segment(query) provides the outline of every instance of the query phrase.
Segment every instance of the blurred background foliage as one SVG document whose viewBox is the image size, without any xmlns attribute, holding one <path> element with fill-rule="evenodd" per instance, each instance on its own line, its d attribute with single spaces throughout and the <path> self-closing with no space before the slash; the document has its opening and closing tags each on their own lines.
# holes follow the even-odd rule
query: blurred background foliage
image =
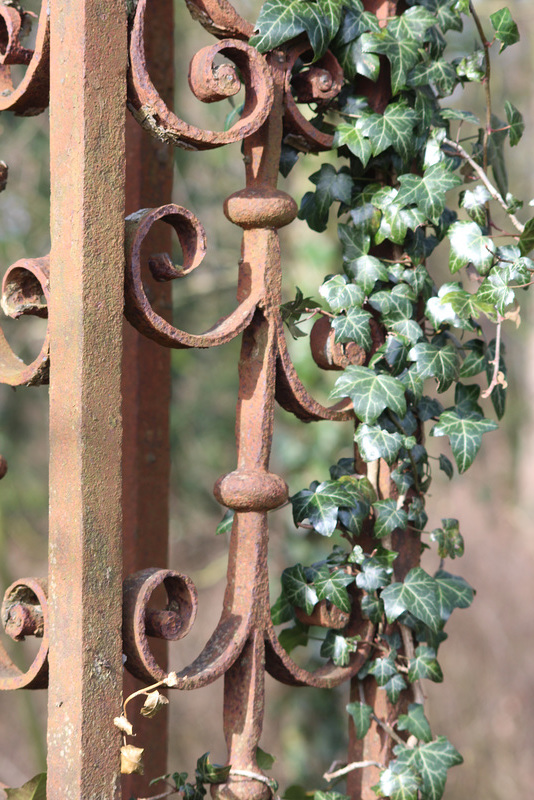
<svg viewBox="0 0 534 800">
<path fill-rule="evenodd" d="M 488 800 L 507 800 L 511 795 L 530 796 L 534 773 L 531 742 L 534 738 L 534 625 L 532 616 L 534 556 L 534 493 L 531 488 L 534 445 L 534 306 L 526 294 L 520 329 L 506 331 L 510 377 L 508 411 L 501 430 L 487 438 L 477 462 L 463 479 L 436 478 L 429 501 L 430 527 L 435 527 L 443 515 L 459 517 L 466 542 L 466 555 L 457 569 L 478 591 L 473 608 L 452 618 L 443 652 L 444 686 L 427 686 L 429 715 L 434 732 L 446 734 L 465 757 L 465 767 L 452 771 L 445 797 L 450 800 L 478 797 Z M 223 512 L 211 496 L 214 480 L 235 466 L 234 425 L 239 341 L 208 351 L 173 351 L 172 358 L 173 399 L 171 409 L 171 566 L 191 575 L 200 591 L 200 614 L 192 635 L 171 646 L 171 667 L 178 670 L 196 656 L 214 626 L 224 591 L 227 541 L 213 534 Z M 12 389 L 0 386 L 0 451 L 7 459 L 10 470 L 0 486 L 0 580 L 2 592 L 15 578 L 46 573 L 47 519 L 47 388 Z M 222 214 L 222 199 L 243 186 L 244 174 L 239 145 L 199 154 L 176 150 L 174 201 L 194 211 L 207 229 L 209 249 L 204 267 L 174 286 L 174 321 L 179 326 L 197 333 L 233 307 L 241 233 Z M 344 758 L 346 686 L 332 692 L 281 687 L 268 678 L 264 749 L 277 757 L 273 772 L 283 787 L 298 781 L 310 789 L 322 786 L 321 775 L 335 758 Z M 10 167 L 8 190 L 0 195 L 0 266 L 3 271 L 21 257 L 45 255 L 49 248 L 49 172 L 47 115 L 22 120 L 6 113 L 0 117 L 0 156 Z M 534 73 L 534 21 L 530 0 L 509 0 L 508 5 L 521 30 L 521 42 L 493 61 L 493 96 L 497 115 L 508 98 L 526 114 L 528 132 L 518 147 L 508 153 L 512 193 L 528 202 L 533 193 L 530 151 L 534 127 L 530 87 Z M 272 470 L 284 476 L 293 494 L 314 479 L 325 480 L 329 464 L 352 453 L 351 425 L 326 423 L 303 425 L 281 411 L 277 413 Z M 44 767 L 46 698 L 44 691 L 0 695 L 0 780 L 17 786 Z M 198 692 L 172 693 L 170 769 L 191 771 L 199 755 L 210 749 L 214 761 L 226 759 L 221 730 L 222 682 Z M 341 269 L 335 232 L 316 234 L 298 220 L 281 232 L 286 300 L 294 298 L 295 286 L 314 296 L 325 274 Z M 189 93 L 186 76 L 190 57 L 211 38 L 190 19 L 183 2 L 176 1 L 176 109 L 179 116 L 205 127 L 222 127 L 229 104 L 202 107 Z M 272 513 L 271 560 L 272 599 L 277 598 L 280 572 L 293 562 L 316 560 L 322 542 L 294 529 L 288 508 Z M 289 343 L 297 370 L 312 393 L 325 399 L 336 373 L 321 373 L 310 358 L 307 338 Z M 23 357 L 38 352 L 43 328 L 39 319 L 1 322 L 9 340 Z M 310 187 L 308 176 L 319 168 L 320 158 L 307 155 L 281 185 L 299 201 Z M 459 107 L 483 113 L 483 91 L 456 98 Z M 459 54 L 474 47 L 475 33 L 468 24 L 456 40 Z M 243 15 L 254 19 L 262 2 L 243 0 L 234 4 Z M 484 18 L 503 5 L 495 0 L 477 0 L 476 7 Z M 31 643 L 13 645 L 9 651 L 22 663 L 30 657 Z M 447 254 L 438 250 L 433 273 L 444 276 Z M 26 6 L 38 10 L 38 0 Z"/>
</svg>

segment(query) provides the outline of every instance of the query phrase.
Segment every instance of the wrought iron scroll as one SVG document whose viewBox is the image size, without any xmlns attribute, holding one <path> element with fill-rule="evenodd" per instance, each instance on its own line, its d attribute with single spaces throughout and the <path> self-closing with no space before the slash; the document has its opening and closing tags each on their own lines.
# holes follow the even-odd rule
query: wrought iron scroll
<svg viewBox="0 0 534 800">
<path fill-rule="evenodd" d="M 357 595 L 350 616 L 321 603 L 314 611 L 310 624 L 344 627 L 350 635 L 360 635 L 362 643 L 346 668 L 327 663 L 313 673 L 297 665 L 280 644 L 271 621 L 267 569 L 268 512 L 287 502 L 287 484 L 269 468 L 275 401 L 301 419 L 342 421 L 354 418 L 348 400 L 329 408 L 317 402 L 302 385 L 287 351 L 281 315 L 281 268 L 278 229 L 292 222 L 298 212 L 294 199 L 276 187 L 282 139 L 286 137 L 303 150 L 324 150 L 332 146 L 332 138 L 309 123 L 298 109 L 298 101 L 320 103 L 341 91 L 342 71 L 330 52 L 309 69 L 294 73 L 297 59 L 308 50 L 302 41 L 261 56 L 245 43 L 253 28 L 227 3 L 214 0 L 186 0 L 189 11 L 219 42 L 194 56 L 189 73 L 190 88 L 198 99 L 209 103 L 235 94 L 240 88 L 237 72 L 230 65 L 214 66 L 215 55 L 222 54 L 236 65 L 244 83 L 246 100 L 241 118 L 227 132 L 204 131 L 177 118 L 159 97 L 147 71 L 142 48 L 146 0 L 139 0 L 131 27 L 129 89 L 129 106 L 139 123 L 161 141 L 190 150 L 201 150 L 243 141 L 246 187 L 227 198 L 223 209 L 228 219 L 243 230 L 236 309 L 199 336 L 190 334 L 162 319 L 152 308 L 141 280 L 140 247 L 152 224 L 161 219 L 175 230 L 183 250 L 183 266 L 174 266 L 168 255 L 154 256 L 148 264 L 156 281 L 184 278 L 204 260 L 207 240 L 201 224 L 189 210 L 175 205 L 140 210 L 126 219 L 125 317 L 142 333 L 165 347 L 202 348 L 218 346 L 242 334 L 237 411 L 237 468 L 217 481 L 213 491 L 218 502 L 235 512 L 230 542 L 226 591 L 220 620 L 200 656 L 178 673 L 177 689 L 195 689 L 225 676 L 224 725 L 232 773 L 218 795 L 251 800 L 265 800 L 271 792 L 264 782 L 234 772 L 260 773 L 255 756 L 262 726 L 264 670 L 282 682 L 295 686 L 334 687 L 357 673 L 368 656 L 374 632 L 374 624 L 362 618 Z M 149 684 L 166 676 L 151 654 L 148 636 L 182 637 L 192 625 L 197 600 L 194 588 L 187 577 L 164 570 L 147 570 L 128 577 L 124 587 L 124 645 L 127 669 Z M 333 346 L 327 331 L 314 336 L 316 362 L 338 365 L 346 354 L 325 352 Z M 170 601 L 155 629 L 148 603 L 154 588 L 164 583 Z"/>
</svg>

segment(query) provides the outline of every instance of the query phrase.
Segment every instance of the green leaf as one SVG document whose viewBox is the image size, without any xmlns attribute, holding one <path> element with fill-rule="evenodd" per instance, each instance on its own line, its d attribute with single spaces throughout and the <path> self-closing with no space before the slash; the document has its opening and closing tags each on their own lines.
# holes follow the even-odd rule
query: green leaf
<svg viewBox="0 0 534 800">
<path fill-rule="evenodd" d="M 326 51 L 331 40 L 337 31 L 340 23 L 342 8 L 341 4 L 335 0 L 318 0 L 314 3 L 308 3 L 301 0 L 266 0 L 262 7 L 256 26 L 254 34 L 249 41 L 250 45 L 257 48 L 261 52 L 267 52 L 292 39 L 306 31 L 314 53 L 314 60 L 319 59 Z"/>
<path fill-rule="evenodd" d="M 333 144 L 334 149 L 345 145 L 361 162 L 363 167 L 366 167 L 369 160 L 372 154 L 372 144 L 369 138 L 364 135 L 356 126 L 348 123 L 342 123 L 337 126 Z"/>
<path fill-rule="evenodd" d="M 413 302 L 415 299 L 413 290 L 407 284 L 401 284 L 390 290 L 384 290 L 374 293 L 369 299 L 370 305 L 381 313 L 382 321 L 388 326 L 394 322 L 409 319 L 413 316 Z"/>
<path fill-rule="evenodd" d="M 337 631 L 332 630 L 328 630 L 320 650 L 320 653 L 323 657 L 331 659 L 336 666 L 347 666 L 350 662 L 350 654 L 357 651 L 357 640 L 353 637 L 346 637 Z"/>
<path fill-rule="evenodd" d="M 511 102 L 505 100 L 505 111 L 508 123 L 510 125 L 510 129 L 509 133 L 511 146 L 516 146 L 522 138 L 525 126 L 522 114 L 519 111 Z"/>
<path fill-rule="evenodd" d="M 391 703 L 396 703 L 398 700 L 401 692 L 407 688 L 407 685 L 403 677 L 398 673 L 396 673 L 384 684 L 384 688 Z"/>
<path fill-rule="evenodd" d="M 332 323 L 332 327 L 335 332 L 335 341 L 344 343 L 354 341 L 367 351 L 371 350 L 372 345 L 371 330 L 369 322 L 372 314 L 360 308 L 352 308 L 347 311 L 346 315 L 336 317 Z"/>
<path fill-rule="evenodd" d="M 397 724 L 397 729 L 401 731 L 406 730 L 420 741 L 429 742 L 433 739 L 430 726 L 424 712 L 424 705 L 417 703 L 411 703 L 408 708 L 408 713 L 400 715 Z"/>
<path fill-rule="evenodd" d="M 445 208 L 446 196 L 447 191 L 461 184 L 461 178 L 451 172 L 450 168 L 444 162 L 439 162 L 428 167 L 425 171 L 423 176 L 408 174 L 400 175 L 398 181 L 402 184 L 395 201 L 399 204 L 408 205 L 415 204 L 432 221 L 437 223 Z"/>
<path fill-rule="evenodd" d="M 350 365 L 336 382 L 334 389 L 331 394 L 332 398 L 350 397 L 353 403 L 355 412 L 358 418 L 364 422 L 373 424 L 387 407 L 403 418 L 406 412 L 406 402 L 404 394 L 404 388 L 399 381 L 385 374 L 378 374 L 368 367 Z"/>
<path fill-rule="evenodd" d="M 486 346 L 483 340 L 474 339 L 464 344 L 464 349 L 468 351 L 467 355 L 463 362 L 459 373 L 461 378 L 469 378 L 474 376 L 485 370 L 486 366 Z"/>
<path fill-rule="evenodd" d="M 375 511 L 376 516 L 374 528 L 374 536 L 378 538 L 382 538 L 390 534 L 398 528 L 402 529 L 406 528 L 407 522 L 407 512 L 401 508 L 398 510 L 396 500 L 392 499 L 386 499 L 375 502 L 373 507 Z"/>
<path fill-rule="evenodd" d="M 498 424 L 488 419 L 464 418 L 460 417 L 456 411 L 448 410 L 441 415 L 439 421 L 431 431 L 431 435 L 436 436 L 448 435 L 453 455 L 460 473 L 465 472 L 472 463 L 481 445 L 483 433 L 498 429 Z"/>
<path fill-rule="evenodd" d="M 197 760 L 197 764 L 195 774 L 198 780 L 203 783 L 216 784 L 224 783 L 227 779 L 231 769 L 231 765 L 223 766 L 211 763 L 209 759 L 209 753 L 205 753 Z"/>
<path fill-rule="evenodd" d="M 438 544 L 438 555 L 442 558 L 450 557 L 452 559 L 460 557 L 464 554 L 464 541 L 459 529 L 459 523 L 457 519 L 447 518 L 442 520 L 442 528 L 438 528 L 433 530 L 430 536 L 431 540 Z M 449 461 L 449 465 L 452 472 L 452 466 Z M 448 477 L 452 477 L 452 473 Z"/>
<path fill-rule="evenodd" d="M 420 0 L 420 3 L 437 15 L 437 21 L 443 33 L 452 30 L 461 31 L 463 26 L 462 24 L 460 3 L 455 0 Z M 461 0 L 464 6 L 469 0 Z M 468 7 L 463 9 L 464 13 L 468 13 Z"/>
<path fill-rule="evenodd" d="M 347 78 L 354 79 L 358 75 L 365 77 L 372 81 L 377 81 L 380 71 L 380 61 L 378 55 L 368 52 L 364 50 L 364 38 L 365 34 L 352 41 L 338 52 L 339 62 Z"/>
<path fill-rule="evenodd" d="M 382 620 L 383 610 L 383 606 L 381 601 L 376 594 L 366 594 L 361 601 L 361 605 L 362 615 L 375 624 L 379 624 Z"/>
<path fill-rule="evenodd" d="M 486 205 L 491 198 L 491 196 L 485 186 L 479 184 L 472 190 L 467 190 L 460 195 L 460 206 L 466 210 L 470 218 L 481 227 L 485 226 L 487 221 L 486 216 Z"/>
<path fill-rule="evenodd" d="M 417 800 L 420 781 L 412 769 L 403 766 L 399 766 L 396 762 L 392 762 L 388 768 L 381 773 L 379 784 L 380 790 L 383 796 L 395 800 Z"/>
<path fill-rule="evenodd" d="M 357 575 L 356 580 L 357 586 L 367 592 L 373 592 L 390 584 L 393 570 L 391 566 L 385 565 L 383 560 L 374 556 L 365 558 L 361 566 L 361 572 Z"/>
<path fill-rule="evenodd" d="M 311 228 L 319 232 L 325 230 L 328 220 L 330 207 L 335 200 L 346 204 L 350 203 L 353 183 L 352 178 L 345 168 L 338 171 L 330 164 L 323 164 L 319 171 L 310 176 L 310 181 L 316 185 L 315 193 L 309 192 L 304 195 L 299 213 L 299 219 L 305 219 Z"/>
<path fill-rule="evenodd" d="M 413 40 L 422 42 L 428 28 L 436 24 L 436 18 L 428 9 L 422 6 L 418 6 L 409 9 L 402 14 L 395 17 L 389 20 L 387 28 L 390 33 L 398 40 Z"/>
<path fill-rule="evenodd" d="M 438 591 L 441 618 L 446 621 L 455 608 L 468 608 L 474 600 L 474 591 L 470 585 L 460 576 L 455 576 L 443 570 L 439 570 L 435 576 L 436 583 Z"/>
<path fill-rule="evenodd" d="M 294 608 L 283 592 L 271 607 L 271 618 L 274 625 L 277 625 L 294 619 Z"/>
<path fill-rule="evenodd" d="M 377 281 L 388 281 L 388 273 L 386 267 L 380 260 L 373 256 L 367 255 L 363 255 L 351 261 L 345 266 L 345 270 L 364 291 L 368 295 L 371 293 Z"/>
<path fill-rule="evenodd" d="M 307 646 L 309 637 L 308 634 L 308 626 L 302 624 L 297 621 L 293 627 L 282 630 L 278 636 L 279 642 L 286 652 L 289 653 L 298 646 Z"/>
<path fill-rule="evenodd" d="M 397 670 L 393 654 L 390 654 L 381 658 L 377 658 L 372 661 L 368 669 L 368 673 L 374 676 L 378 685 L 382 687 L 389 681 L 391 677 L 397 674 Z"/>
<path fill-rule="evenodd" d="M 441 800 L 445 787 L 448 768 L 463 763 L 463 758 L 444 736 L 440 736 L 435 741 L 420 746 L 415 752 L 415 761 L 416 767 L 422 778 L 422 784 L 421 791 L 423 800 Z"/>
<path fill-rule="evenodd" d="M 432 630 L 436 632 L 441 628 L 442 622 L 440 615 L 438 592 L 435 580 L 419 566 L 410 570 L 403 583 L 394 583 L 382 590 L 381 598 L 384 603 L 385 610 L 388 621 L 393 622 L 400 616 L 407 611 L 420 620 Z"/>
<path fill-rule="evenodd" d="M 6 788 L 5 790 L 8 800 L 46 800 L 46 773 L 40 773 L 27 782 L 22 787 L 16 788 Z"/>
<path fill-rule="evenodd" d="M 391 326 L 391 330 L 403 337 L 409 342 L 414 344 L 421 340 L 424 336 L 423 332 L 420 326 L 412 319 L 404 319 L 394 322 Z"/>
<path fill-rule="evenodd" d="M 453 466 L 449 458 L 444 455 L 445 454 L 440 454 L 439 459 L 439 468 L 446 474 L 449 479 L 452 479 L 453 475 Z"/>
<path fill-rule="evenodd" d="M 346 709 L 354 721 L 356 736 L 359 739 L 363 739 L 369 730 L 370 724 L 370 718 L 373 711 L 372 707 L 364 703 L 358 702 L 352 702 L 347 705 Z"/>
<path fill-rule="evenodd" d="M 274 756 L 266 752 L 258 746 L 256 748 L 256 761 L 258 766 L 260 770 L 270 770 L 273 766 L 276 760 Z"/>
<path fill-rule="evenodd" d="M 433 84 L 440 95 L 444 96 L 451 95 L 458 81 L 457 73 L 453 65 L 442 58 L 436 60 L 416 65 L 410 74 L 408 80 L 409 85 L 416 87 L 429 84 Z"/>
<path fill-rule="evenodd" d="M 356 499 L 350 483 L 338 481 L 324 481 L 313 489 L 303 490 L 290 498 L 293 508 L 293 515 L 295 524 L 308 519 L 316 531 L 324 536 L 331 536 L 337 525 L 338 507 L 351 507 Z"/>
<path fill-rule="evenodd" d="M 501 43 L 500 53 L 509 46 L 519 41 L 520 37 L 519 31 L 515 22 L 508 8 L 504 7 L 490 15 L 490 20 L 495 32 L 495 36 Z"/>
<path fill-rule="evenodd" d="M 449 265 L 450 271 L 454 273 L 471 262 L 481 275 L 485 275 L 492 266 L 495 253 L 495 246 L 491 238 L 483 234 L 481 228 L 474 221 L 458 221 L 452 225 L 449 231 L 451 250 Z"/>
<path fill-rule="evenodd" d="M 338 40 L 340 44 L 345 44 L 360 37 L 362 33 L 370 31 L 380 32 L 379 23 L 375 15 L 369 12 L 363 10 L 363 5 L 357 0 L 353 0 L 350 4 L 346 3 L 346 8 L 340 31 L 338 35 Z"/>
<path fill-rule="evenodd" d="M 319 289 L 319 294 L 326 300 L 333 312 L 338 312 L 354 306 L 361 306 L 365 299 L 365 294 L 361 287 L 349 282 L 345 276 L 341 275 L 335 275 L 324 282 Z"/>
<path fill-rule="evenodd" d="M 371 232 L 369 229 L 373 226 L 367 223 L 369 219 L 365 218 L 360 225 L 354 225 L 338 223 L 338 235 L 343 248 L 343 258 L 344 262 L 349 262 L 367 254 L 370 248 L 371 242 Z M 370 206 L 371 213 L 376 211 Z M 346 269 L 349 275 L 351 273 Z"/>
<path fill-rule="evenodd" d="M 504 414 L 506 398 L 506 388 L 499 384 L 493 390 L 491 394 L 491 400 L 498 418 L 501 419 Z M 496 354 L 496 342 L 494 338 L 487 347 L 485 355 L 486 359 L 486 375 L 489 383 L 492 378 L 494 370 L 494 362 Z M 507 372 L 504 357 L 504 347 L 501 343 L 501 348 L 499 362 L 499 370 L 505 378 Z"/>
<path fill-rule="evenodd" d="M 392 94 L 395 95 L 406 86 L 408 73 L 415 65 L 419 59 L 419 45 L 416 41 L 404 39 L 398 40 L 387 29 L 380 33 L 363 34 L 361 38 L 363 53 L 384 54 L 388 59 L 391 66 L 391 74 Z"/>
<path fill-rule="evenodd" d="M 414 128 L 417 118 L 415 111 L 404 102 L 397 102 L 388 106 L 382 115 L 369 113 L 358 121 L 357 126 L 363 135 L 370 139 L 373 155 L 378 155 L 389 147 L 393 145 L 402 158 L 408 159 L 413 152 Z"/>
<path fill-rule="evenodd" d="M 434 682 L 443 682 L 443 674 L 440 666 L 436 658 L 436 653 L 434 649 L 425 645 L 421 645 L 415 649 L 415 658 L 411 660 L 409 664 L 408 679 L 412 683 L 419 679 L 429 679 Z"/>
<path fill-rule="evenodd" d="M 351 609 L 351 603 L 348 592 L 346 587 L 354 582 L 354 577 L 340 570 L 331 572 L 329 568 L 325 566 L 316 570 L 314 578 L 314 586 L 319 600 L 328 600 L 336 607 L 348 613 Z"/>
<path fill-rule="evenodd" d="M 459 362 L 459 357 L 455 346 L 451 344 L 447 344 L 441 347 L 427 342 L 420 342 L 413 347 L 408 354 L 408 358 L 415 363 L 417 371 L 422 378 L 435 377 L 438 381 L 438 389 L 440 392 L 445 391 L 458 376 Z"/>
<path fill-rule="evenodd" d="M 307 581 L 304 569 L 300 563 L 286 569 L 282 573 L 281 580 L 284 594 L 289 602 L 294 606 L 304 609 L 307 614 L 311 614 L 318 601 L 317 593 L 313 585 L 310 585 Z"/>
<path fill-rule="evenodd" d="M 462 320 L 456 311 L 457 305 L 457 298 L 462 297 L 465 303 L 470 302 L 471 295 L 465 299 L 466 292 L 462 289 L 461 284 L 452 282 L 442 284 L 438 292 L 437 297 L 432 297 L 428 299 L 425 309 L 425 316 L 429 319 L 436 330 L 439 330 L 443 324 L 449 324 L 455 327 L 462 327 Z M 470 304 L 467 312 L 471 311 Z"/>
<path fill-rule="evenodd" d="M 220 535 L 230 533 L 232 528 L 235 511 L 231 509 L 227 509 L 224 514 L 223 517 L 217 526 L 215 533 L 216 535 Z"/>
<path fill-rule="evenodd" d="M 531 251 L 534 247 L 534 218 L 527 221 L 525 228 L 519 239 L 519 246 L 522 256 L 527 256 Z"/>
</svg>

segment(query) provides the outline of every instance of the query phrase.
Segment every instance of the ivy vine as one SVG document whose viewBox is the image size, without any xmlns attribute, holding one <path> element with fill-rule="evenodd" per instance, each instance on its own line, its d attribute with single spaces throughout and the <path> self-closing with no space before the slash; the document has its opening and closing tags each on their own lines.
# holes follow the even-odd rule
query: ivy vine
<svg viewBox="0 0 534 800">
<path fill-rule="evenodd" d="M 482 444 L 483 435 L 498 428 L 497 421 L 487 417 L 489 400 L 498 420 L 504 415 L 507 383 L 501 328 L 506 320 L 519 323 L 517 292 L 533 283 L 534 219 L 524 224 L 515 215 L 524 205 L 509 192 L 504 147 L 518 145 L 525 127 L 520 111 L 508 100 L 497 117 L 491 98 L 491 56 L 519 41 L 519 31 L 508 8 L 498 10 L 483 24 L 471 0 L 407 0 L 396 15 L 380 21 L 358 0 L 266 0 L 250 42 L 262 53 L 283 46 L 297 36 L 307 36 L 311 48 L 308 68 L 330 49 L 344 70 L 345 85 L 336 99 L 315 108 L 314 125 L 333 134 L 337 163 L 324 163 L 309 178 L 315 188 L 304 195 L 298 216 L 314 231 L 325 232 L 335 208 L 342 255 L 342 272 L 326 276 L 315 300 L 300 293 L 281 310 L 293 336 L 304 335 L 298 323 L 312 315 L 327 316 L 339 346 L 355 343 L 361 356 L 338 377 L 331 398 L 351 398 L 356 416 L 356 459 L 342 459 L 330 468 L 330 476 L 291 496 L 295 525 L 338 540 L 325 560 L 309 565 L 296 564 L 282 573 L 280 596 L 271 610 L 274 623 L 291 623 L 279 636 L 288 652 L 318 635 L 304 620 L 322 600 L 340 612 L 340 627 L 325 632 L 319 654 L 345 666 L 360 643 L 343 628 L 350 612 L 352 585 L 363 591 L 362 614 L 377 625 L 377 638 L 359 680 L 372 676 L 394 705 L 409 687 L 414 701 L 392 726 L 377 718 L 364 696 L 347 706 L 358 738 L 366 737 L 373 719 L 390 735 L 393 747 L 389 764 L 359 762 L 325 775 L 328 781 L 340 780 L 353 769 L 381 766 L 377 795 L 395 800 L 439 800 L 443 795 L 448 769 L 463 759 L 446 737 L 434 737 L 424 712 L 421 678 L 439 682 L 444 678 L 437 658 L 446 622 L 454 609 L 470 606 L 474 592 L 465 580 L 445 569 L 445 562 L 463 555 L 464 543 L 457 519 L 443 519 L 439 528 L 426 531 L 425 495 L 432 481 L 432 461 L 425 446 L 425 435 L 447 438 L 458 473 L 470 468 Z M 436 545 L 441 567 L 432 576 L 416 564 L 401 580 L 394 572 L 402 537 L 419 536 Z M 458 86 L 481 83 L 487 108 L 484 120 L 444 102 Z M 467 17 L 474 25 L 479 41 L 472 53 L 448 60 L 448 32 L 461 31 Z M 450 279 L 438 287 L 425 265 L 428 258 L 444 242 L 448 242 Z M 281 172 L 287 176 L 301 155 L 289 138 L 282 147 Z M 385 493 L 375 478 L 379 459 L 389 465 L 389 489 Z M 434 463 L 451 479 L 454 463 L 443 453 Z M 374 92 L 369 86 L 377 82 L 388 91 Z M 336 792 L 315 794 L 341 799 Z"/>
</svg>

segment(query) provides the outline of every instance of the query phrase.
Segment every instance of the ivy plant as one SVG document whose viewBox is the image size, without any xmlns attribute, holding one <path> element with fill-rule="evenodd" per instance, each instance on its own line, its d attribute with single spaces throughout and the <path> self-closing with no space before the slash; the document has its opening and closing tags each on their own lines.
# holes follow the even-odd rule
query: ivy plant
<svg viewBox="0 0 534 800">
<path fill-rule="evenodd" d="M 333 134 L 334 161 L 330 155 L 310 176 L 312 187 L 303 197 L 298 216 L 319 233 L 336 223 L 340 246 L 339 273 L 326 276 L 315 298 L 304 298 L 301 291 L 281 309 L 292 335 L 303 335 L 297 323 L 311 314 L 328 317 L 338 346 L 355 343 L 365 351 L 365 360 L 347 366 L 336 381 L 331 398 L 351 398 L 355 415 L 355 459 L 339 459 L 321 479 L 291 496 L 294 524 L 335 542 L 330 554 L 315 564 L 291 566 L 282 573 L 281 594 L 271 610 L 274 624 L 289 624 L 279 636 L 287 651 L 318 637 L 304 620 L 322 600 L 348 615 L 356 591 L 363 615 L 377 625 L 371 654 L 359 674 L 361 699 L 346 706 L 358 738 L 368 737 L 372 725 L 381 727 L 391 739 L 387 763 L 356 763 L 324 776 L 328 781 L 339 780 L 355 769 L 380 768 L 375 794 L 395 800 L 439 800 L 443 795 L 448 769 L 463 759 L 446 737 L 434 735 L 425 714 L 420 680 L 443 681 L 438 657 L 447 620 L 455 609 L 471 605 L 474 589 L 446 565 L 464 554 L 464 542 L 457 519 L 443 518 L 441 526 L 429 531 L 424 499 L 436 467 L 450 478 L 469 469 L 482 445 L 484 435 L 496 430 L 505 410 L 507 382 L 502 327 L 506 320 L 518 323 L 518 296 L 532 281 L 534 263 L 528 256 L 534 245 L 534 219 L 522 223 L 516 215 L 523 205 L 509 190 L 505 158 L 506 147 L 519 144 L 525 126 L 520 112 L 509 100 L 495 110 L 491 94 L 491 57 L 517 42 L 520 34 L 508 8 L 501 8 L 483 22 L 471 0 L 406 0 L 392 16 L 380 20 L 359 0 L 265 0 L 251 42 L 262 53 L 285 45 L 300 36 L 308 38 L 310 49 L 305 68 L 319 62 L 328 48 L 344 70 L 344 89 L 327 104 L 315 107 L 314 125 Z M 342 627 L 323 631 L 320 654 L 342 667 L 361 644 Z M 417 554 L 408 571 L 398 569 L 399 551 L 416 537 L 423 547 L 436 546 L 440 567 L 432 576 L 420 566 Z M 480 84 L 487 110 L 483 119 L 447 100 L 457 89 L 471 83 Z M 460 32 L 467 23 L 478 39 L 472 52 L 450 58 L 449 33 Z M 365 687 L 372 679 L 385 691 L 393 710 L 386 722 L 366 700 Z M 281 170 L 285 176 L 299 160 L 309 163 L 289 140 L 283 144 Z M 426 263 L 435 250 L 448 265 L 448 277 L 438 286 Z M 434 460 L 424 445 L 427 435 L 449 443 L 453 461 L 444 453 Z"/>
</svg>

